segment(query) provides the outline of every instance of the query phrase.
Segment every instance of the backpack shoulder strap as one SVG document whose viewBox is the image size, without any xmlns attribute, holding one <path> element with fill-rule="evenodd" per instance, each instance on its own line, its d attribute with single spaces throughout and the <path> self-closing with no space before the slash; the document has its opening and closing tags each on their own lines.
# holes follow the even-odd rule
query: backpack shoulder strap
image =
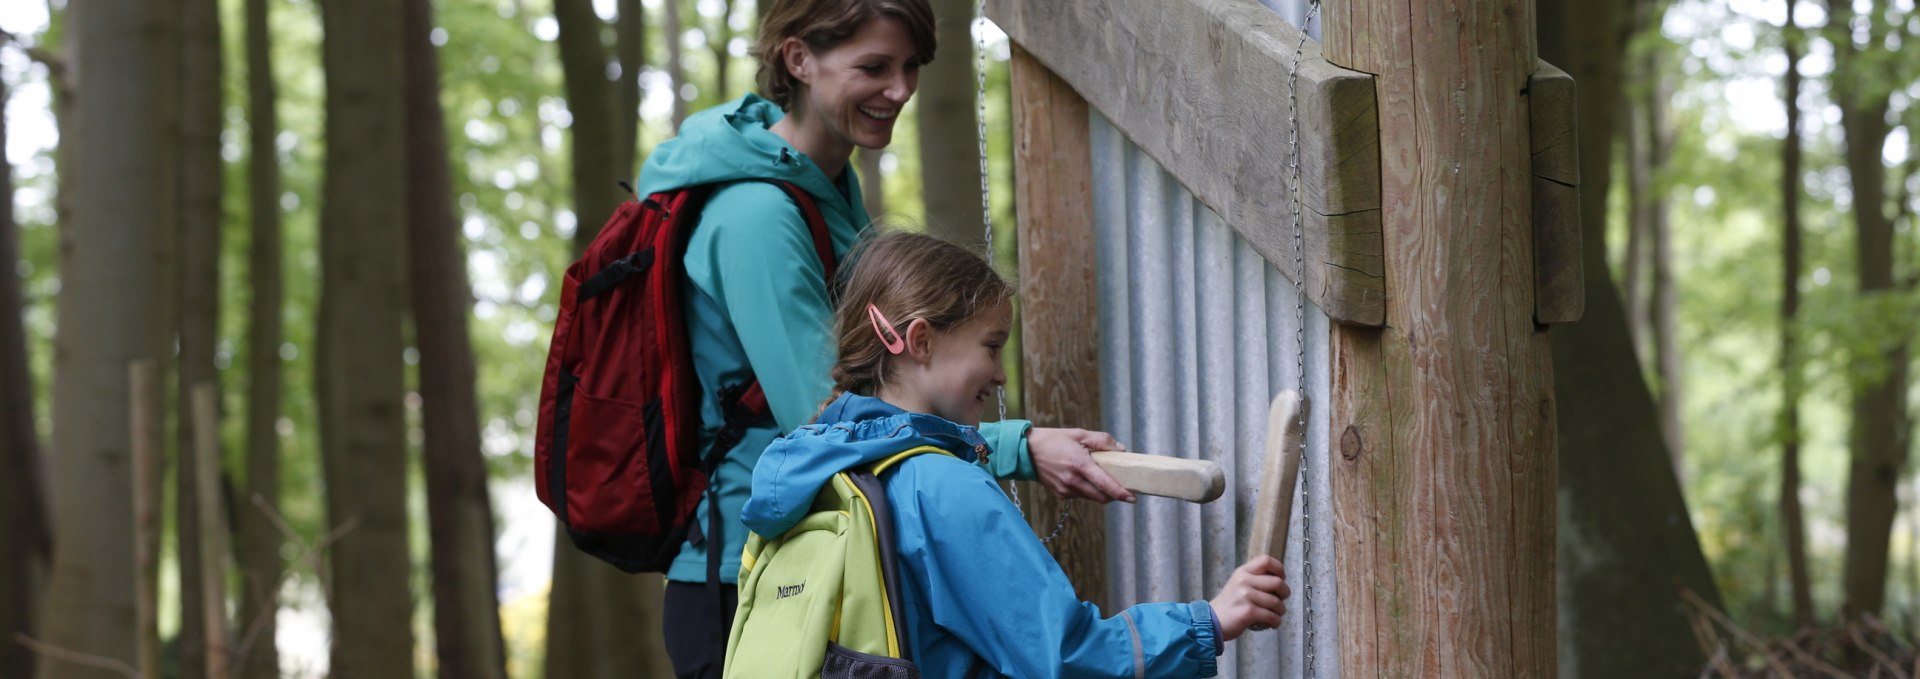
<svg viewBox="0 0 1920 679">
<path fill-rule="evenodd" d="M 870 509 L 874 522 L 885 592 L 890 634 L 896 639 L 901 658 L 909 661 L 913 660 L 901 606 L 897 558 L 897 541 L 892 520 L 893 515 L 880 474 L 903 460 L 921 454 L 940 454 L 952 456 L 949 452 L 934 446 L 920 446 L 893 455 L 865 468 L 855 468 L 843 473 L 865 499 Z"/>
</svg>

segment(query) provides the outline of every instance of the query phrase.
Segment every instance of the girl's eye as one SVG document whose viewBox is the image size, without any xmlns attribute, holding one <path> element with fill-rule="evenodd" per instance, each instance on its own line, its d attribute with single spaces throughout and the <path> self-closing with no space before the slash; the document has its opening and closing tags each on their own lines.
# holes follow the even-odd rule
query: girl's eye
<svg viewBox="0 0 1920 679">
<path fill-rule="evenodd" d="M 886 67 L 882 64 L 866 64 L 858 67 L 860 71 L 871 76 L 876 76 L 881 75 L 884 71 Z"/>
</svg>

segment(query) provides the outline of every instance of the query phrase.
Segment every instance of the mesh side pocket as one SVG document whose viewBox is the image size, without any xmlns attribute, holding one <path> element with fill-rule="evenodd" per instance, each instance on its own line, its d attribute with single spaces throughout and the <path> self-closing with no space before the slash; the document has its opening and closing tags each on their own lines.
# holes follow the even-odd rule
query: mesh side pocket
<svg viewBox="0 0 1920 679">
<path fill-rule="evenodd" d="M 920 674 L 916 665 L 908 660 L 863 653 L 829 642 L 821 673 L 822 679 L 920 679 Z"/>
</svg>

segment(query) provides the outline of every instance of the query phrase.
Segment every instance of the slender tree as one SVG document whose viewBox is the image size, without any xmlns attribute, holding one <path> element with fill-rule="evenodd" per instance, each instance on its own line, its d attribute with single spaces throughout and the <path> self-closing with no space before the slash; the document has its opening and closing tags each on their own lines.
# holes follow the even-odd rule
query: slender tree
<svg viewBox="0 0 1920 679">
<path fill-rule="evenodd" d="M 1669 216 L 1668 187 L 1658 173 L 1669 166 L 1673 142 L 1667 107 L 1673 94 L 1670 80 L 1664 73 L 1659 49 L 1649 49 L 1642 52 L 1642 73 L 1648 85 L 1645 107 L 1645 141 L 1649 165 L 1652 170 L 1651 189 L 1648 193 L 1645 234 L 1651 242 L 1650 262 L 1651 266 L 1649 326 L 1658 375 L 1658 402 L 1661 427 L 1676 476 L 1685 480 L 1684 386 L 1682 360 L 1678 342 L 1678 285 L 1674 275 L 1672 222 Z M 1662 13 L 1655 9 L 1649 26 L 1658 27 Z"/>
<path fill-rule="evenodd" d="M 1625 185 L 1628 208 L 1627 230 L 1621 269 L 1620 284 L 1629 332 L 1636 355 L 1641 361 L 1649 361 L 1652 354 L 1647 340 L 1649 312 L 1646 285 L 1649 251 L 1647 232 L 1650 220 L 1648 207 L 1653 171 L 1646 148 L 1645 119 L 1642 104 L 1647 98 L 1640 96 L 1620 97 L 1620 135 L 1625 152 Z"/>
<path fill-rule="evenodd" d="M 251 227 L 248 263 L 249 313 L 245 492 L 234 511 L 240 533 L 236 548 L 242 590 L 236 646 L 241 656 L 235 663 L 240 675 L 249 679 L 279 676 L 277 637 L 278 595 L 285 567 L 279 548 L 286 542 L 271 518 L 280 511 L 280 447 L 277 427 L 280 411 L 282 381 L 280 347 L 283 340 L 284 283 L 280 205 L 280 178 L 276 138 L 279 131 L 270 44 L 268 0 L 245 0 L 245 39 L 249 132 L 248 185 Z"/>
<path fill-rule="evenodd" d="M 1607 284 L 1606 201 L 1627 41 L 1632 29 L 1628 0 L 1542 0 L 1537 6 L 1540 57 L 1568 72 L 1579 86 L 1577 107 L 1584 262 L 1588 274 L 1584 315 L 1578 323 L 1556 326 L 1552 332 L 1553 369 L 1558 410 L 1559 476 L 1558 559 L 1559 642 L 1566 676 L 1662 676 L 1697 672 L 1704 659 L 1675 593 L 1688 588 L 1718 606 L 1718 595 L 1657 426 L 1656 407 L 1630 345 L 1625 309 L 1616 287 Z"/>
<path fill-rule="evenodd" d="M 332 674 L 353 677 L 411 676 L 414 646 L 406 499 L 406 437 L 402 327 L 407 299 L 404 282 L 405 212 L 401 33 L 386 3 L 369 0 L 331 0 L 323 4 L 327 155 L 321 226 L 322 285 L 318 327 L 320 424 L 331 531 L 342 535 L 328 550 L 332 578 L 329 600 L 333 622 Z"/>
<path fill-rule="evenodd" d="M 973 3 L 969 0 L 933 0 L 940 56 L 921 70 L 916 110 L 927 230 L 955 242 L 972 243 L 981 240 L 981 193 L 977 163 L 970 160 L 979 156 L 977 90 L 974 44 L 970 28 L 973 17 Z"/>
<path fill-rule="evenodd" d="M 666 677 L 672 675 L 662 641 L 660 622 L 662 584 L 658 574 L 630 576 L 575 549 L 562 533 L 555 541 L 547 632 L 545 676 L 591 678 Z M 607 51 L 600 40 L 603 25 L 587 0 L 555 0 L 554 9 L 560 30 L 559 45 L 569 109 L 574 121 L 570 127 L 574 207 L 579 227 L 575 237 L 576 250 L 584 250 L 616 208 L 622 194 L 615 181 L 624 178 L 620 164 L 634 152 L 624 147 L 615 149 L 619 134 L 612 105 L 612 84 L 606 78 Z"/>
<path fill-rule="evenodd" d="M 176 2 L 75 3 L 68 14 L 75 81 L 69 125 L 63 127 L 62 186 L 111 187 L 72 202 L 70 218 L 63 224 L 55 347 L 50 490 L 55 550 L 39 643 L 90 659 L 92 664 L 69 662 L 70 655 L 43 655 L 36 670 L 42 679 L 115 676 L 138 663 L 131 463 L 130 363 L 169 357 L 169 245 L 176 217 L 174 177 L 176 49 L 181 6 Z M 136 225 L 128 215 L 143 215 Z"/>
<path fill-rule="evenodd" d="M 1898 509 L 1896 485 L 1904 473 L 1907 457 L 1904 392 L 1907 388 L 1907 343 L 1905 337 L 1881 336 L 1869 356 L 1856 357 L 1853 379 L 1851 449 L 1848 482 L 1844 615 L 1878 615 L 1884 605 L 1891 528 Z M 1891 91 L 1877 72 L 1886 56 L 1883 0 L 1872 0 L 1868 13 L 1857 22 L 1853 2 L 1828 2 L 1827 38 L 1834 48 L 1835 65 L 1830 85 L 1841 116 L 1856 232 L 1859 295 L 1864 307 L 1895 292 L 1893 268 L 1894 232 L 1885 208 L 1887 171 L 1880 156 L 1890 130 L 1887 120 Z M 1856 44 L 1855 35 L 1859 26 L 1866 27 L 1864 44 Z"/>
<path fill-rule="evenodd" d="M 663 0 L 664 16 L 663 38 L 667 51 L 667 70 L 672 96 L 672 131 L 677 132 L 688 114 L 687 100 L 683 95 L 683 88 L 687 85 L 684 57 L 685 24 L 682 15 L 682 0 Z"/>
<path fill-rule="evenodd" d="M 1785 552 L 1789 573 L 1793 622 L 1797 627 L 1806 628 L 1814 622 L 1807 559 L 1804 513 L 1800 501 L 1800 452 L 1799 401 L 1804 388 L 1795 338 L 1800 298 L 1799 283 L 1802 265 L 1802 229 L 1800 211 L 1802 160 L 1799 99 L 1803 80 L 1798 70 L 1803 48 L 1803 37 L 1796 24 L 1796 2 L 1788 2 L 1783 37 L 1787 65 L 1783 78 L 1786 133 L 1782 148 L 1781 196 L 1783 213 L 1781 327 L 1779 366 L 1782 374 L 1782 409 L 1780 419 L 1782 449 L 1779 500 Z"/>
<path fill-rule="evenodd" d="M 201 384 L 218 384 L 214 358 L 218 332 L 220 237 L 222 218 L 223 167 L 220 138 L 224 122 L 221 75 L 220 30 L 217 0 L 178 0 L 182 11 L 179 47 L 180 107 L 180 146 L 178 150 L 178 266 L 176 281 L 178 356 L 176 450 L 180 453 L 175 482 L 178 577 L 182 621 L 176 641 L 182 675 L 199 677 L 208 674 L 207 636 L 201 624 L 205 614 L 203 588 L 224 586 L 202 581 L 201 538 L 196 520 L 200 495 L 190 461 L 200 435 L 195 428 L 190 393 Z"/>
<path fill-rule="evenodd" d="M 40 591 L 51 550 L 40 461 L 39 440 L 36 433 L 34 395 L 24 326 L 21 278 L 6 271 L 21 260 L 18 225 L 15 220 L 11 166 L 0 157 L 0 273 L 0 326 L 0 417 L 5 419 L 0 428 L 0 464 L 11 471 L 0 484 L 0 676 L 33 677 L 36 657 L 28 647 L 10 641 L 17 635 L 35 636 Z M 7 137 L 6 118 L 0 115 L 0 150 L 5 148 Z M 5 82 L 0 81 L 0 110 L 5 110 L 8 94 Z"/>
<path fill-rule="evenodd" d="M 719 0 L 720 12 L 708 33 L 708 45 L 714 57 L 715 65 L 713 99 L 723 99 L 731 96 L 730 79 L 731 54 L 729 44 L 734 36 L 730 22 L 734 7 L 734 0 Z"/>
<path fill-rule="evenodd" d="M 886 207 L 883 177 L 880 160 L 885 153 L 862 148 L 856 150 L 855 159 L 857 164 L 863 202 L 870 217 L 877 219 L 885 215 Z"/>
<path fill-rule="evenodd" d="M 487 472 L 480 445 L 475 363 L 469 336 L 468 316 L 474 304 L 454 210 L 437 55 L 429 36 L 433 25 L 431 0 L 405 0 L 401 14 L 406 93 L 407 230 L 414 327 L 420 358 L 419 369 L 434 605 L 435 638 L 439 675 L 446 679 L 506 677 L 504 644 L 500 626 L 492 513 L 487 488 Z"/>
<path fill-rule="evenodd" d="M 637 161 L 641 141 L 639 108 L 641 100 L 639 77 L 645 68 L 647 49 L 645 11 L 640 0 L 619 0 L 617 31 L 621 78 L 617 87 L 617 105 L 613 117 L 618 135 L 617 166 L 622 177 L 632 180 L 637 174 Z"/>
</svg>

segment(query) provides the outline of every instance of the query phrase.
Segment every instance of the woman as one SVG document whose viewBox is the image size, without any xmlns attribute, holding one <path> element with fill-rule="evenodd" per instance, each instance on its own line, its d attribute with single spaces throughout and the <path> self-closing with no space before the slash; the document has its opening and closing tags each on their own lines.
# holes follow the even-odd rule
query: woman
<svg viewBox="0 0 1920 679">
<path fill-rule="evenodd" d="M 720 394 L 757 378 L 774 417 L 748 428 L 719 464 L 712 485 L 722 515 L 717 536 L 694 536 L 670 568 L 665 598 L 667 647 L 680 677 L 718 677 L 736 597 L 734 592 L 746 531 L 738 518 L 749 493 L 753 466 L 777 435 L 809 423 L 832 390 L 829 292 L 822 265 L 800 207 L 770 180 L 792 183 L 808 193 L 827 224 L 835 256 L 843 255 L 869 221 L 849 159 L 855 147 L 878 149 L 890 143 L 897 116 L 915 92 L 919 68 L 935 56 L 934 16 L 926 0 L 773 0 L 752 53 L 759 63 L 758 83 L 766 99 L 751 94 L 687 118 L 677 138 L 662 143 L 647 160 L 640 179 L 640 194 L 715 184 L 686 250 L 687 321 L 702 393 L 706 442 L 723 424 Z M 1132 500 L 1132 495 L 1090 460 L 1088 449 L 1121 449 L 1108 434 L 1074 429 L 1031 429 L 1027 422 L 1009 421 L 986 425 L 981 431 L 996 452 L 988 469 L 998 478 L 1037 478 L 1056 494 L 1099 501 Z M 704 501 L 696 525 L 711 526 Z"/>
</svg>

